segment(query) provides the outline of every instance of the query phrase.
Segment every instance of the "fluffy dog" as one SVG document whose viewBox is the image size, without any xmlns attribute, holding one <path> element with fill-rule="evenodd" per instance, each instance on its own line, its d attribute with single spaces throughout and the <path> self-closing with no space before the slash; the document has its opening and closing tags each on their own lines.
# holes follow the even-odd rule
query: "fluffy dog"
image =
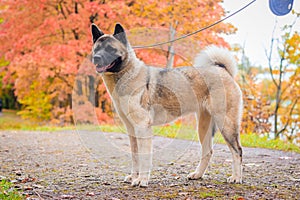
<svg viewBox="0 0 300 200">
<path fill-rule="evenodd" d="M 148 66 L 137 58 L 127 39 L 124 29 L 120 24 L 116 24 L 113 35 L 104 34 L 94 23 L 91 28 L 93 38 L 92 59 L 98 73 L 101 73 L 107 89 L 112 99 L 116 110 L 126 127 L 130 141 L 132 156 L 132 173 L 124 179 L 134 186 L 147 187 L 152 165 L 152 133 L 151 126 L 170 122 L 181 116 L 191 113 L 195 113 L 198 123 L 198 134 L 202 149 L 202 157 L 195 171 L 188 175 L 188 179 L 198 179 L 202 177 L 207 167 L 213 152 L 212 145 L 212 137 L 218 127 L 232 153 L 233 161 L 232 165 L 233 175 L 227 179 L 230 182 L 242 183 L 242 149 L 240 143 L 239 135 L 242 107 L 242 95 L 239 87 L 233 78 L 237 72 L 235 61 L 227 50 L 214 46 L 210 46 L 196 57 L 194 67 L 183 67 L 172 69 L 164 69 Z"/>
</svg>

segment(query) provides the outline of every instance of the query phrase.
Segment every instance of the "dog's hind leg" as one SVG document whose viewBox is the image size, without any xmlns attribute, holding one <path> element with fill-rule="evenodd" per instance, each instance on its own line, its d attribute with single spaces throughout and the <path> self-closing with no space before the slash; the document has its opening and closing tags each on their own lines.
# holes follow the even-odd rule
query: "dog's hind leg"
<svg viewBox="0 0 300 200">
<path fill-rule="evenodd" d="M 210 114 L 207 110 L 204 110 L 197 117 L 198 125 L 198 134 L 201 145 L 202 150 L 201 159 L 195 171 L 189 174 L 188 177 L 190 179 L 197 179 L 201 178 L 204 174 L 213 153 L 212 140 L 215 129 L 214 123 Z"/>
<path fill-rule="evenodd" d="M 227 179 L 228 182 L 238 183 L 242 183 L 242 148 L 240 142 L 240 136 L 239 132 L 240 126 L 239 117 L 234 118 L 226 116 L 224 122 L 223 127 L 221 128 L 219 127 L 224 138 L 232 154 L 233 159 L 232 166 L 232 176 Z"/>
</svg>

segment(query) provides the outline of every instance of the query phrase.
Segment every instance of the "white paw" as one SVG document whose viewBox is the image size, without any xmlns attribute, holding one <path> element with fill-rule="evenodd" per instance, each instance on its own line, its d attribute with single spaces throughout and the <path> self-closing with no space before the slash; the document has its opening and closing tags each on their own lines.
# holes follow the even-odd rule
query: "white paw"
<svg viewBox="0 0 300 200">
<path fill-rule="evenodd" d="M 139 177 L 133 180 L 132 181 L 131 185 L 134 186 L 147 187 L 148 185 L 148 178 L 144 177 Z"/>
<path fill-rule="evenodd" d="M 137 179 L 138 175 L 134 175 L 132 174 L 127 176 L 126 176 L 124 180 L 125 183 L 132 183 L 132 180 Z"/>
<path fill-rule="evenodd" d="M 202 174 L 195 172 L 190 173 L 187 177 L 188 179 L 193 180 L 199 179 L 202 178 Z"/>
<path fill-rule="evenodd" d="M 229 183 L 242 183 L 242 178 L 240 177 L 234 176 L 232 176 L 228 178 L 227 181 Z"/>
</svg>

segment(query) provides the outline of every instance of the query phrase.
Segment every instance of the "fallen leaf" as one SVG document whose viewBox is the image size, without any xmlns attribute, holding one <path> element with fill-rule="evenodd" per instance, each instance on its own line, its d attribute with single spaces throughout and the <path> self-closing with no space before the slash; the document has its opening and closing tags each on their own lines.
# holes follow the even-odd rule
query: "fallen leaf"
<svg viewBox="0 0 300 200">
<path fill-rule="evenodd" d="M 21 180 L 22 183 L 32 182 L 37 181 L 35 180 L 37 179 L 28 177 Z"/>
<path fill-rule="evenodd" d="M 95 193 L 93 192 L 89 192 L 85 195 L 90 196 L 95 196 Z"/>
</svg>

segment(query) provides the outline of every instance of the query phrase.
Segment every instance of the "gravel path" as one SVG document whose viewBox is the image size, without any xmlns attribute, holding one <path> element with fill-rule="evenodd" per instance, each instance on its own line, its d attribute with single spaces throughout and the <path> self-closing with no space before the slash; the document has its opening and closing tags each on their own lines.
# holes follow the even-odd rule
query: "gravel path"
<svg viewBox="0 0 300 200">
<path fill-rule="evenodd" d="M 13 182 L 16 188 L 30 199 L 155 199 L 294 199 L 300 199 L 300 154 L 288 152 L 255 148 L 244 148 L 244 173 L 243 184 L 226 184 L 226 179 L 231 173 L 231 155 L 226 145 L 214 145 L 214 155 L 205 177 L 201 180 L 190 181 L 185 178 L 196 166 L 200 156 L 200 145 L 196 142 L 158 137 L 154 137 L 154 166 L 148 188 L 134 188 L 123 182 L 123 178 L 130 172 L 130 158 L 128 140 L 126 134 L 93 132 L 87 131 L 35 132 L 21 131 L 0 131 L 0 179 L 7 179 Z"/>
</svg>

